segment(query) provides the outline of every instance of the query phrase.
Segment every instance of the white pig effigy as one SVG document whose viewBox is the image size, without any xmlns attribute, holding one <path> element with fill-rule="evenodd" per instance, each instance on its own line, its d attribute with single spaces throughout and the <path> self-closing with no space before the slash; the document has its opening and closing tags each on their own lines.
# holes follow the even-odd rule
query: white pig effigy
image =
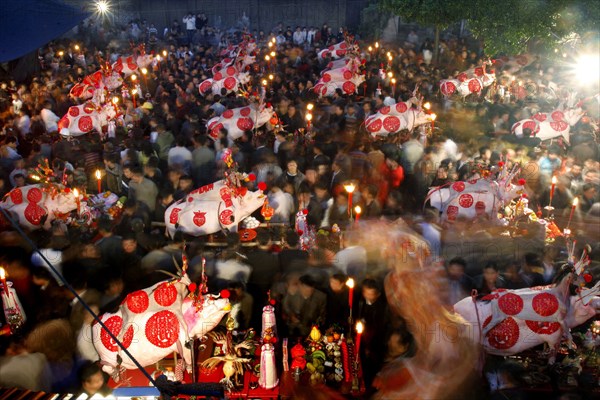
<svg viewBox="0 0 600 400">
<path fill-rule="evenodd" d="M 593 288 L 579 288 L 577 294 L 570 296 L 570 287 L 576 280 L 578 276 L 584 277 L 585 282 L 589 282 L 594 278 L 583 270 L 589 263 L 586 251 L 576 264 L 563 266 L 557 277 L 557 284 L 543 287 L 526 288 L 516 290 L 498 289 L 480 299 L 466 298 L 453 305 L 455 312 L 461 315 L 469 324 L 472 339 L 477 343 L 481 343 L 487 353 L 504 356 L 513 355 L 543 343 L 547 343 L 552 351 L 549 363 L 554 361 L 555 352 L 563 337 L 571 341 L 570 329 L 582 324 L 600 313 L 600 281 Z"/>
<path fill-rule="evenodd" d="M 174 352 L 179 353 L 186 369 L 191 370 L 192 366 L 191 346 L 186 346 L 187 341 L 202 337 L 212 330 L 231 309 L 226 290 L 219 295 L 206 294 L 207 290 L 205 278 L 199 285 L 191 282 L 186 272 L 188 260 L 184 254 L 183 259 L 184 267 L 174 279 L 157 283 L 151 287 L 128 294 L 116 313 L 104 313 L 100 318 L 103 323 L 140 365 L 144 367 L 154 364 Z M 136 369 L 137 365 L 99 323 L 94 322 L 91 327 L 91 336 L 81 335 L 78 340 L 91 340 L 100 358 L 104 371 L 112 375 L 114 379 L 119 380 L 122 369 Z"/>
<path fill-rule="evenodd" d="M 165 222 L 168 233 L 172 236 L 178 231 L 194 236 L 199 236 L 211 234 L 227 229 L 235 232 L 239 223 L 264 204 L 266 197 L 263 192 L 266 188 L 265 183 L 259 182 L 257 191 L 250 191 L 242 182 L 252 180 L 252 175 L 243 174 L 233 170 L 223 179 L 201 187 L 191 192 L 184 198 L 170 206 L 165 213 Z"/>
</svg>

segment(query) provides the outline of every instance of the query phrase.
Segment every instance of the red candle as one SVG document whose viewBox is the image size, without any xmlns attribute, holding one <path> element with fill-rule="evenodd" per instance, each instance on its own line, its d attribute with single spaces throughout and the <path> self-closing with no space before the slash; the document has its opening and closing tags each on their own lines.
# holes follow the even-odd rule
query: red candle
<svg viewBox="0 0 600 400">
<path fill-rule="evenodd" d="M 578 204 L 578 199 L 576 196 L 573 200 L 569 218 L 567 226 L 568 229 L 569 227 L 575 210 Z"/>
<path fill-rule="evenodd" d="M 359 221 L 360 216 L 362 211 L 361 207 L 358 204 L 354 209 L 356 215 L 355 219 L 355 223 L 358 223 Z"/>
<path fill-rule="evenodd" d="M 6 284 L 6 272 L 4 268 L 2 267 L 0 267 L 0 282 L 2 283 L 2 287 L 5 292 L 8 293 L 8 288 Z"/>
<path fill-rule="evenodd" d="M 347 282 L 346 280 L 346 285 L 348 286 L 349 290 L 349 295 L 348 299 L 350 311 L 352 315 L 353 299 L 353 295 L 355 283 L 353 279 L 354 278 L 348 278 Z"/>
<path fill-rule="evenodd" d="M 97 187 L 98 193 L 100 193 L 102 192 L 101 187 L 101 172 L 98 168 L 95 172 L 95 176 L 97 180 Z"/>
<path fill-rule="evenodd" d="M 553 176 L 551 182 L 551 188 L 550 195 L 549 206 L 551 206 L 554 193 L 555 188 L 557 181 L 557 177 L 555 176 Z"/>
<path fill-rule="evenodd" d="M 79 217 L 80 213 L 80 205 L 79 192 L 77 188 L 76 187 L 73 191 L 73 192 L 75 199 L 77 207 L 77 214 Z"/>
<path fill-rule="evenodd" d="M 355 348 L 356 358 L 356 362 L 357 364 L 359 360 L 360 350 L 360 346 L 361 338 L 364 328 L 363 324 L 360 320 L 356 325 L 356 333 L 357 331 L 356 338 L 356 344 Z"/>
<path fill-rule="evenodd" d="M 355 187 L 353 183 L 349 183 L 349 184 L 344 185 L 344 188 L 348 194 L 348 214 L 351 218 L 352 214 L 352 205 L 353 193 L 355 189 Z"/>
</svg>

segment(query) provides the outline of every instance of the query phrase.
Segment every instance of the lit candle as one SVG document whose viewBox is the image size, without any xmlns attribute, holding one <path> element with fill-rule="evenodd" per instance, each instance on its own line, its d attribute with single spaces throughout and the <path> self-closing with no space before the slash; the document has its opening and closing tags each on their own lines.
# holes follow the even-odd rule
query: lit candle
<svg viewBox="0 0 600 400">
<path fill-rule="evenodd" d="M 396 82 L 396 78 L 393 78 L 391 79 L 393 91 L 393 96 L 395 99 L 395 94 Z"/>
<path fill-rule="evenodd" d="M 362 211 L 361 207 L 358 204 L 354 209 L 356 215 L 355 222 L 358 223 L 359 221 L 360 216 Z"/>
<path fill-rule="evenodd" d="M 73 191 L 73 195 L 74 195 L 77 207 L 77 214 L 79 217 L 80 211 L 80 205 L 79 192 L 77 188 L 76 187 Z"/>
<path fill-rule="evenodd" d="M 355 348 L 356 356 L 356 363 L 358 363 L 359 359 L 360 349 L 361 337 L 364 329 L 364 325 L 360 320 L 356 325 L 356 344 Z"/>
<path fill-rule="evenodd" d="M 353 193 L 355 189 L 355 185 L 353 183 L 349 183 L 349 184 L 344 185 L 344 189 L 345 189 L 348 195 L 348 214 L 351 219 L 352 215 L 352 203 Z"/>
<path fill-rule="evenodd" d="M 8 287 L 6 284 L 6 272 L 4 268 L 2 267 L 0 267 L 0 282 L 2 283 L 2 287 L 7 293 L 8 291 Z"/>
<path fill-rule="evenodd" d="M 311 113 L 307 113 L 306 117 L 305 117 L 307 121 L 307 128 L 310 129 L 311 125 L 311 123 L 313 116 Z"/>
<path fill-rule="evenodd" d="M 137 89 L 133 89 L 132 91 L 132 95 L 133 105 L 134 109 L 137 108 L 136 96 L 137 94 Z"/>
<path fill-rule="evenodd" d="M 346 285 L 349 289 L 348 302 L 349 300 L 350 315 L 352 315 L 353 301 L 353 296 L 355 283 L 353 278 L 348 278 L 346 282 Z"/>
<path fill-rule="evenodd" d="M 100 193 L 102 192 L 101 187 L 101 172 L 98 168 L 95 172 L 95 176 L 97 180 L 97 185 L 98 193 Z"/>
<path fill-rule="evenodd" d="M 552 202 L 555 189 L 555 188 L 557 181 L 557 177 L 555 176 L 553 176 L 551 182 L 551 188 L 549 202 L 549 207 L 551 207 Z"/>
<path fill-rule="evenodd" d="M 431 128 L 433 132 L 434 128 L 435 121 L 437 117 L 437 115 L 435 114 L 431 114 Z"/>
<path fill-rule="evenodd" d="M 578 205 L 578 197 L 575 197 L 573 200 L 569 218 L 567 226 L 568 229 L 569 227 L 575 210 Z"/>
</svg>

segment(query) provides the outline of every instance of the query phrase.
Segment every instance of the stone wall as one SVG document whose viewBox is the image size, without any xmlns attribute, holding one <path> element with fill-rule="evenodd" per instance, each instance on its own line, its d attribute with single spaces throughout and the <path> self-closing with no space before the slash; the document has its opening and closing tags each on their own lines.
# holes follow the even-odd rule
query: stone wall
<svg viewBox="0 0 600 400">
<path fill-rule="evenodd" d="M 177 19 L 181 23 L 182 17 L 190 11 L 195 12 L 204 12 L 209 19 L 209 25 L 227 28 L 234 26 L 241 20 L 244 13 L 250 19 L 250 28 L 269 31 L 275 27 L 279 21 L 285 26 L 320 26 L 325 23 L 332 27 L 335 32 L 339 26 L 349 26 L 352 30 L 356 29 L 360 20 L 360 10 L 367 5 L 368 0 L 221 0 L 130 0 L 129 5 L 133 9 L 138 11 L 141 18 L 153 23 L 160 29 L 170 24 L 173 19 Z"/>
</svg>

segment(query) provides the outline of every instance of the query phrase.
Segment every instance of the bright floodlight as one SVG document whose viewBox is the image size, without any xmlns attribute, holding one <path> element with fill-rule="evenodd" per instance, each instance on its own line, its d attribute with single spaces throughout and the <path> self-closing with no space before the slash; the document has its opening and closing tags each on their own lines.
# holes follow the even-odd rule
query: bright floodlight
<svg viewBox="0 0 600 400">
<path fill-rule="evenodd" d="M 97 9 L 100 14 L 106 14 L 109 10 L 109 6 L 108 2 L 104 0 L 101 0 L 96 3 L 96 5 Z"/>
<path fill-rule="evenodd" d="M 600 78 L 600 58 L 597 54 L 593 55 L 583 55 L 578 58 L 575 67 L 574 72 L 578 80 L 582 84 L 589 84 L 598 82 Z"/>
</svg>

